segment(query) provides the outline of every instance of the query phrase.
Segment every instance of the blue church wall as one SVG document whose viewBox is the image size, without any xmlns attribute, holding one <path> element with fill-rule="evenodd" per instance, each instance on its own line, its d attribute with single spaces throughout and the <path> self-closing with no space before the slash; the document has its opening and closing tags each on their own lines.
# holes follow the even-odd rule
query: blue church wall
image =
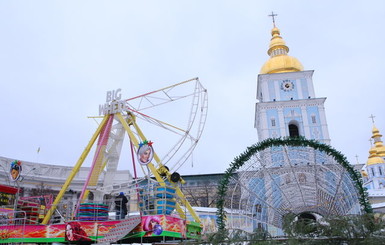
<svg viewBox="0 0 385 245">
<path fill-rule="evenodd" d="M 294 85 L 292 90 L 288 91 L 285 91 L 281 89 L 279 90 L 280 92 L 280 100 L 291 100 L 291 99 L 295 100 L 299 99 L 298 94 L 297 82 L 294 80 L 290 80 L 293 84 Z M 283 82 L 281 80 L 279 83 L 280 89 L 281 87 Z M 287 80 L 289 80 L 288 78 Z"/>
<path fill-rule="evenodd" d="M 301 79 L 300 80 L 303 99 L 304 97 L 305 99 L 309 97 L 309 90 L 307 80 L 305 78 L 303 78 Z"/>
<path fill-rule="evenodd" d="M 370 177 L 384 177 L 384 169 L 382 164 L 377 164 L 373 166 L 370 166 L 368 169 L 368 173 Z M 374 176 L 373 174 L 374 172 Z"/>
<path fill-rule="evenodd" d="M 280 123 L 277 109 L 268 109 L 266 112 L 267 118 L 267 122 L 269 134 L 269 137 L 272 138 L 280 137 L 279 124 Z M 276 133 L 273 133 L 274 132 Z"/>
<path fill-rule="evenodd" d="M 374 166 L 372 166 L 368 168 L 368 171 L 369 177 L 373 177 L 371 178 L 376 177 L 376 172 Z"/>
<path fill-rule="evenodd" d="M 267 117 L 268 122 L 267 120 L 268 127 L 269 129 L 276 128 L 279 124 L 278 110 L 276 109 L 269 109 L 266 111 Z M 272 125 L 272 120 L 270 119 L 274 119 L 275 121 L 275 126 Z"/>
<path fill-rule="evenodd" d="M 310 106 L 306 108 L 307 114 L 307 120 L 309 127 L 310 131 L 310 135 L 311 139 L 324 139 L 323 134 L 323 133 L 320 122 L 320 116 L 319 112 L 318 107 L 314 106 Z M 314 132 L 318 132 L 317 134 Z"/>
<path fill-rule="evenodd" d="M 306 108 L 307 114 L 307 118 L 309 126 L 310 125 L 318 125 L 320 124 L 320 120 L 319 111 L 317 106 L 309 106 Z M 312 116 L 314 116 L 316 122 L 313 122 L 313 120 Z"/>
<path fill-rule="evenodd" d="M 273 81 L 269 81 L 268 84 L 269 97 L 269 101 L 272 101 L 278 99 L 276 98 L 275 89 L 274 83 Z"/>
<path fill-rule="evenodd" d="M 377 168 L 379 176 L 382 177 L 384 177 L 384 170 L 382 166 L 380 164 Z"/>
</svg>

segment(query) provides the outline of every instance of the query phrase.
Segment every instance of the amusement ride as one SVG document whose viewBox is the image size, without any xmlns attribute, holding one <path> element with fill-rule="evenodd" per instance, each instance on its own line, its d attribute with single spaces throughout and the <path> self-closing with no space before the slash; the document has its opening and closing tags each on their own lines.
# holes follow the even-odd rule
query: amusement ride
<svg viewBox="0 0 385 245">
<path fill-rule="evenodd" d="M 146 241 L 163 241 L 173 239 L 196 239 L 200 237 L 202 226 L 199 218 L 185 197 L 180 187 L 185 182 L 178 171 L 190 157 L 202 133 L 207 115 L 207 91 L 201 84 L 198 77 L 128 99 L 122 99 L 121 88 L 106 92 L 106 100 L 104 104 L 99 105 L 99 116 L 91 118 L 96 120 L 101 119 L 89 142 L 54 200 L 45 197 L 16 199 L 14 208 L 2 208 L 1 213 L 6 220 L 0 224 L 0 243 L 21 242 L 41 243 L 50 242 L 79 242 L 100 243 Z M 62 203 L 63 198 L 92 149 L 94 153 L 89 172 L 76 203 L 71 205 Z M 130 149 L 133 172 L 133 177 L 128 183 L 115 183 L 115 179 L 123 146 Z M 130 204 L 137 212 L 121 219 L 110 214 L 117 205 L 113 200 L 120 192 L 131 198 L 137 200 L 136 204 Z M 62 215 L 59 222 L 55 218 L 58 214 Z M 128 143 L 124 144 L 124 138 L 128 138 Z M 105 178 L 100 178 L 103 172 Z M 45 205 L 40 204 L 43 199 Z M 62 211 L 66 212 L 65 218 Z M 36 215 L 42 217 L 36 219 Z"/>
</svg>

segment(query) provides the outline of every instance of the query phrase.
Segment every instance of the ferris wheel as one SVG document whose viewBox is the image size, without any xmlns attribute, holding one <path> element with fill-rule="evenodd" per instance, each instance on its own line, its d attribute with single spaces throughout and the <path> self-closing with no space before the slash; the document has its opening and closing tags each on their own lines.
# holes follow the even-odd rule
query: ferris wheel
<svg viewBox="0 0 385 245">
<path fill-rule="evenodd" d="M 99 114 L 103 118 L 87 146 L 66 181 L 42 223 L 47 223 L 54 211 L 54 207 L 59 203 L 65 192 L 79 170 L 97 140 L 96 147 L 90 171 L 82 189 L 77 206 L 86 199 L 91 190 L 98 190 L 98 181 L 101 174 L 105 169 L 104 186 L 114 186 L 114 178 L 119 161 L 124 139 L 128 137 L 134 169 L 134 177 L 137 177 L 135 165 L 139 165 L 147 177 L 154 176 L 159 185 L 165 185 L 166 181 L 173 184 L 176 189 L 176 194 L 181 197 L 184 201 L 176 207 L 181 217 L 186 217 L 185 212 L 181 209 L 182 203 L 198 223 L 199 219 L 190 205 L 185 199 L 183 194 L 176 183 L 184 181 L 176 171 L 189 159 L 201 136 L 207 116 L 207 91 L 201 84 L 198 78 L 194 78 L 160 89 L 127 99 L 122 99 L 121 89 L 107 91 L 106 102 L 99 106 Z M 100 193 L 106 193 L 106 190 L 99 189 Z"/>
</svg>

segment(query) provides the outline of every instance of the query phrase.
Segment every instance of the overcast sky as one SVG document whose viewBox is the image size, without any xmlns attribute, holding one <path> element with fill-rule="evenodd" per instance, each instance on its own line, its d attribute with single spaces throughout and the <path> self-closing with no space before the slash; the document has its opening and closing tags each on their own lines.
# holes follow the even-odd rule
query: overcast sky
<svg viewBox="0 0 385 245">
<path fill-rule="evenodd" d="M 306 70 L 315 70 L 313 80 L 317 97 L 328 97 L 325 104 L 327 119 L 332 146 L 343 153 L 353 163 L 367 161 L 372 125 L 370 114 L 376 115 L 375 122 L 381 133 L 385 134 L 385 77 L 385 55 L 383 26 L 385 22 L 385 1 L 308 1 L 302 0 L 236 1 L 54 1 L 0 1 L 0 100 L 1 104 L 0 155 L 25 161 L 71 166 L 75 164 L 98 125 L 87 116 L 98 115 L 99 105 L 105 102 L 106 91 L 121 88 L 125 99 L 198 76 L 208 91 L 209 99 L 208 117 L 204 132 L 191 160 L 183 166 L 182 174 L 219 173 L 224 171 L 235 157 L 244 151 L 246 147 L 258 142 L 254 121 L 256 97 L 256 79 L 261 67 L 268 58 L 267 52 L 273 20 L 267 16 L 272 11 L 278 14 L 276 24 L 290 49 L 289 55 L 299 58 Z M 125 162 L 119 169 L 128 169 Z M 172 110 L 169 117 L 176 116 Z"/>
</svg>

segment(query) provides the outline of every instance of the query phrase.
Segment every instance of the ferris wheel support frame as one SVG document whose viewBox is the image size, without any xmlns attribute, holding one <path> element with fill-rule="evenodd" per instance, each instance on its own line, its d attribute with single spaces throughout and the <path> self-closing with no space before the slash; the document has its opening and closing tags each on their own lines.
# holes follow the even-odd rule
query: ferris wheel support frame
<svg viewBox="0 0 385 245">
<path fill-rule="evenodd" d="M 60 202 L 69 186 L 77 173 L 78 173 L 84 161 L 88 155 L 92 147 L 103 128 L 107 122 L 110 115 L 105 115 L 102 121 L 92 137 L 88 144 L 75 165 L 70 174 L 59 193 L 58 194 L 44 218 L 42 222 L 42 224 L 48 224 L 48 223 L 56 209 L 56 208 Z"/>
<path fill-rule="evenodd" d="M 65 193 L 75 176 L 79 171 L 84 161 L 88 155 L 97 138 L 101 133 L 103 128 L 107 125 L 108 119 L 114 115 L 106 115 L 91 139 L 89 143 L 81 155 L 77 163 L 73 169 L 70 174 L 59 193 L 43 220 L 42 224 L 48 224 L 48 223 Z M 199 223 L 201 222 L 199 217 L 189 203 L 177 184 L 172 182 L 170 179 L 171 173 L 165 168 L 160 159 L 154 151 L 154 160 L 158 163 L 158 168 L 154 166 L 152 162 L 147 165 L 151 172 L 155 177 L 158 182 L 161 186 L 166 186 L 162 177 L 159 172 L 166 175 L 168 180 L 173 186 L 176 190 L 176 193 L 182 201 L 182 205 L 184 205 L 190 213 L 194 220 Z M 143 133 L 139 127 L 136 123 L 134 115 L 131 114 L 130 121 L 128 122 L 125 120 L 120 112 L 114 114 L 126 131 L 130 140 L 136 148 L 139 146 L 139 142 L 129 125 L 130 124 L 134 126 L 135 130 L 139 136 L 141 140 L 145 142 L 146 138 Z M 179 203 L 176 203 L 176 209 L 179 214 L 184 220 L 186 217 L 185 213 Z M 82 196 L 86 195 L 85 191 L 87 191 L 85 186 Z M 180 182 L 185 182 L 182 178 Z"/>
<path fill-rule="evenodd" d="M 147 166 L 150 170 L 158 182 L 162 186 L 166 186 L 163 179 L 160 174 L 160 171 L 167 176 L 167 178 L 176 190 L 176 193 L 182 201 L 182 203 L 187 209 L 190 213 L 196 222 L 201 223 L 199 216 L 197 215 L 192 207 L 177 184 L 170 180 L 170 176 L 171 178 L 171 173 L 165 168 L 157 154 L 154 151 L 154 159 L 158 164 L 158 168 L 155 167 L 151 161 Z M 131 129 L 128 123 L 123 117 L 120 112 L 116 114 L 118 119 L 126 130 L 127 133 L 134 146 L 138 147 L 139 143 Z M 137 124 L 134 117 L 131 117 L 131 122 L 142 141 L 146 141 L 146 138 L 141 130 Z M 176 203 L 176 209 L 179 214 L 184 220 L 186 217 L 185 213 L 179 203 Z M 184 183 L 183 179 L 180 180 Z"/>
</svg>

